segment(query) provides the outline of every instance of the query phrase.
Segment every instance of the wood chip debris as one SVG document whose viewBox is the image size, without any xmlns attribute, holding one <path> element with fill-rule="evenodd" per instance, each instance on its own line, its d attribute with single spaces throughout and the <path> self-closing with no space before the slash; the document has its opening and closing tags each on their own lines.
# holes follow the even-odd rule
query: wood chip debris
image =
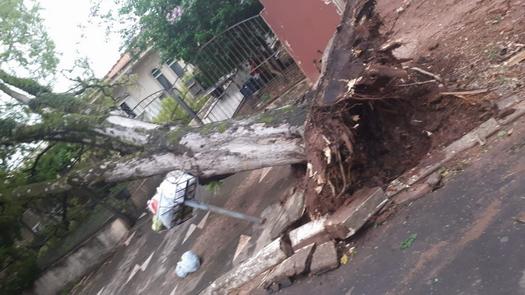
<svg viewBox="0 0 525 295">
<path fill-rule="evenodd" d="M 442 80 L 440 76 L 436 74 L 430 72 L 417 67 L 411 67 L 410 69 L 420 73 L 431 77 L 440 82 L 442 82 Z"/>
<path fill-rule="evenodd" d="M 525 60 L 525 50 L 523 50 L 513 56 L 503 64 L 506 66 L 513 66 Z"/>
<path fill-rule="evenodd" d="M 330 148 L 330 146 L 329 148 L 328 146 L 323 149 L 324 155 L 325 155 L 327 164 L 330 164 L 331 162 L 332 156 L 332 152 Z"/>
<path fill-rule="evenodd" d="M 464 99 L 465 99 L 465 96 L 481 94 L 489 92 L 489 89 L 480 89 L 476 90 L 460 91 L 442 92 L 441 91 L 440 95 L 449 95 Z"/>
</svg>

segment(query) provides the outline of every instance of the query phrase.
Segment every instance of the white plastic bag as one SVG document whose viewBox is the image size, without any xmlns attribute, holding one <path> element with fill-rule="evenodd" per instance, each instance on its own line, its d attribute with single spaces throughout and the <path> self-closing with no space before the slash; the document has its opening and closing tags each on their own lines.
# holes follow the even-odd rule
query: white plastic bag
<svg viewBox="0 0 525 295">
<path fill-rule="evenodd" d="M 184 278 L 190 273 L 197 271 L 200 266 L 200 260 L 198 256 L 193 252 L 191 250 L 186 252 L 181 256 L 181 260 L 177 263 L 176 268 L 176 273 L 178 277 L 183 278 Z"/>
</svg>

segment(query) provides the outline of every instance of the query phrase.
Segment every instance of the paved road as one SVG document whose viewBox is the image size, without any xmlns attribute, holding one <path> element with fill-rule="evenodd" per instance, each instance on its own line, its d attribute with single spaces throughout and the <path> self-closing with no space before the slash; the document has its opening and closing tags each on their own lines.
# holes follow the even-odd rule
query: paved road
<svg viewBox="0 0 525 295">
<path fill-rule="evenodd" d="M 525 212 L 525 121 L 521 120 L 515 125 L 511 136 L 500 134 L 484 147 L 473 150 L 451 168 L 462 167 L 462 171 L 446 180 L 444 187 L 402 208 L 383 225 L 370 229 L 358 237 L 356 254 L 350 263 L 318 277 L 305 278 L 294 283 L 291 287 L 281 290 L 281 294 L 347 294 L 351 295 L 400 294 L 525 294 L 525 224 L 516 221 L 516 217 Z M 401 251 L 400 244 L 413 234 L 418 235 L 410 248 Z"/>
<path fill-rule="evenodd" d="M 212 214 L 206 216 L 201 210 L 193 219 L 174 229 L 160 234 L 153 232 L 150 228 L 151 222 L 149 217 L 139 221 L 133 229 L 128 245 L 122 245 L 102 266 L 95 270 L 76 287 L 73 294 L 192 294 L 196 294 L 223 273 L 232 267 L 232 261 L 241 235 L 251 237 L 251 244 L 255 243 L 259 229 L 246 222 Z M 199 186 L 197 193 L 197 199 L 257 216 L 269 205 L 280 200 L 297 181 L 290 167 L 276 167 L 237 174 L 227 179 L 215 196 Z M 203 259 L 201 269 L 184 279 L 178 278 L 175 273 L 175 266 L 182 253 L 190 249 L 194 251 Z M 248 246 L 248 252 L 254 246 Z"/>
</svg>

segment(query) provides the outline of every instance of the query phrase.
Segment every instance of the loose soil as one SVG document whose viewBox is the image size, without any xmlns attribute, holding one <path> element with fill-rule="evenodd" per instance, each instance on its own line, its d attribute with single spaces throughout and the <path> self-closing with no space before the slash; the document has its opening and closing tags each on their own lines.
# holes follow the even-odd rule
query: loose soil
<svg viewBox="0 0 525 295">
<path fill-rule="evenodd" d="M 389 182 L 417 164 L 432 151 L 443 147 L 466 133 L 495 114 L 494 100 L 523 91 L 523 66 L 504 68 L 501 64 L 520 49 L 520 44 L 525 43 L 525 34 L 517 28 L 524 28 L 523 17 L 509 7 L 509 1 L 445 1 L 449 5 L 459 6 L 454 11 L 444 3 L 425 1 L 379 1 L 376 13 L 365 7 L 373 1 L 356 1 L 355 6 L 369 16 L 360 21 L 351 20 L 352 8 L 347 10 L 332 51 L 326 72 L 318 90 L 312 95 L 315 101 L 306 129 L 306 144 L 310 166 L 306 176 L 308 213 L 313 217 L 332 212 L 351 199 L 351 193 L 364 186 L 386 186 Z M 460 97 L 439 94 L 448 91 L 474 90 L 488 88 L 486 93 Z M 441 76 L 440 82 L 427 82 L 434 77 L 409 69 L 417 67 Z M 380 48 L 392 40 L 401 40 L 400 44 L 382 52 Z M 353 92 L 347 93 L 349 82 L 355 84 Z M 517 0 L 521 13 L 525 6 Z M 362 80 L 351 81 L 362 76 Z"/>
</svg>

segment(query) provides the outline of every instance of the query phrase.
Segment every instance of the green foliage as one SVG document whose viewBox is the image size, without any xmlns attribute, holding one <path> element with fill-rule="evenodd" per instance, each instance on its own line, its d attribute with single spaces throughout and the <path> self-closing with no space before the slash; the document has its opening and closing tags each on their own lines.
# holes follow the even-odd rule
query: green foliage
<svg viewBox="0 0 525 295">
<path fill-rule="evenodd" d="M 58 61 L 55 55 L 55 47 L 45 30 L 36 0 L 0 0 L 0 84 L 9 96 L 10 91 L 23 92 L 35 97 L 28 105 L 9 102 L 0 102 L 0 136 L 14 140 L 0 147 L 0 294 L 18 294 L 31 285 L 39 271 L 37 264 L 38 253 L 44 255 L 52 250 L 70 250 L 91 235 L 113 214 L 101 209 L 98 198 L 103 199 L 106 195 L 90 195 L 86 188 L 77 188 L 67 193 L 52 195 L 42 195 L 32 199 L 5 196 L 15 188 L 37 182 L 55 179 L 64 175 L 75 165 L 91 162 L 95 162 L 113 155 L 107 151 L 89 151 L 89 157 L 79 158 L 84 148 L 76 144 L 57 143 L 47 148 L 46 144 L 35 139 L 35 143 L 17 143 L 12 130 L 20 123 L 24 123 L 30 132 L 37 132 L 37 125 L 43 126 L 44 131 L 50 130 L 59 123 L 76 124 L 90 124 L 104 116 L 111 104 L 92 105 L 84 98 L 89 94 L 87 90 L 100 89 L 106 85 L 95 79 L 87 81 L 78 79 L 78 87 L 73 89 L 68 93 L 53 93 L 50 87 L 38 83 L 40 79 L 46 81 L 56 68 Z M 34 222 L 40 222 L 42 230 L 36 233 L 33 239 L 25 239 Z M 125 207 L 122 200 L 115 200 L 111 205 Z M 57 251 L 51 254 L 63 255 L 64 252 Z M 22 79 L 12 73 L 29 77 Z M 88 218 L 93 211 L 99 212 Z M 45 256 L 55 258 L 59 256 Z"/>
<path fill-rule="evenodd" d="M 47 108 L 52 108 L 55 112 L 70 113 L 84 113 L 87 111 L 92 110 L 96 112 L 101 112 L 96 107 L 88 103 L 84 100 L 79 99 L 73 95 L 66 93 L 56 94 L 58 93 L 44 93 L 39 95 L 38 99 L 34 99 L 30 101 L 29 106 L 32 110 L 38 111 Z"/>
<path fill-rule="evenodd" d="M 0 268 L 3 275 L 0 280 L 0 294 L 20 294 L 20 292 L 31 284 L 38 272 L 36 265 L 35 253 L 31 249 L 15 244 L 20 237 L 21 225 L 19 221 L 24 209 L 20 202 L 12 201 L 0 200 Z M 19 175 L 8 175 L 4 170 L 0 170 L 0 178 L 2 181 L 0 184 L 0 192 L 5 191 L 22 183 L 25 180 Z"/>
<path fill-rule="evenodd" d="M 1 211 L 0 218 L 0 253 L 5 253 L 5 249 L 13 246 L 15 241 L 20 235 L 20 224 L 18 223 L 18 219 L 21 214 L 23 209 L 20 203 L 14 202 L 1 202 L 0 207 Z M 6 258 L 0 255 L 0 266 L 2 265 Z"/>
<path fill-rule="evenodd" d="M 4 276 L 0 278 L 0 294 L 19 294 L 23 289 L 28 288 L 38 274 L 35 251 L 25 246 L 29 241 L 21 241 L 22 220 L 23 213 L 29 208 L 42 212 L 41 221 L 54 221 L 57 217 L 52 214 L 46 213 L 62 205 L 62 199 L 51 195 L 49 198 L 35 199 L 30 202 L 24 200 L 0 198 L 0 269 L 5 269 Z M 39 159 L 37 164 L 33 167 L 34 156 L 29 158 L 15 169 L 8 169 L 7 165 L 0 166 L 0 195 L 10 191 L 14 188 L 36 181 L 54 179 L 68 169 L 74 158 L 78 156 L 79 146 L 71 144 L 56 144 L 47 150 Z M 74 222 L 62 224 L 49 223 L 39 235 L 48 240 L 46 248 L 54 248 L 61 244 L 59 237 L 64 236 L 71 230 Z M 82 221 L 86 212 L 82 209 L 82 203 L 75 203 L 71 197 L 68 219 Z M 36 154 L 40 153 L 41 147 Z"/>
<path fill-rule="evenodd" d="M 219 180 L 220 181 L 212 181 L 205 185 L 206 190 L 210 192 L 211 193 L 215 194 L 222 187 L 223 183 L 223 182 Z"/>
<path fill-rule="evenodd" d="M 159 124 L 170 124 L 174 123 L 183 125 L 187 125 L 192 119 L 184 110 L 172 97 L 167 97 L 162 100 L 161 109 L 158 115 L 154 119 L 153 117 L 153 122 Z M 182 99 L 197 113 L 204 105 L 208 101 L 209 97 L 205 96 L 194 99 L 189 95 L 189 91 L 187 89 L 183 89 L 180 93 Z"/>
<path fill-rule="evenodd" d="M 155 40 L 155 46 L 168 58 L 174 57 L 185 60 L 190 60 L 200 45 L 204 44 L 214 36 L 236 23 L 258 13 L 262 7 L 257 0 L 217 0 L 213 1 L 201 0 L 123 0 L 118 2 L 121 6 L 119 13 L 126 16 L 133 16 L 138 18 L 138 25 L 126 31 L 126 36 L 132 37 L 128 41 L 146 49 L 150 40 Z"/>
<path fill-rule="evenodd" d="M 17 125 L 17 121 L 11 118 L 6 118 L 4 119 L 0 119 L 0 137 L 8 137 L 12 135 L 13 130 Z"/>
<path fill-rule="evenodd" d="M 42 19 L 39 14 L 40 8 L 34 0 L 2 0 L 0 3 L 0 67 L 19 70 L 24 69 L 29 73 L 37 77 L 44 77 L 53 71 L 56 67 L 58 63 L 55 52 L 55 45 L 49 37 L 44 27 Z"/>
<path fill-rule="evenodd" d="M 84 212 L 71 212 L 72 215 L 78 215 L 74 222 L 71 222 L 70 229 L 59 236 L 53 235 L 41 249 L 38 255 L 38 265 L 44 267 L 49 265 L 61 257 L 80 243 L 84 241 L 98 231 L 112 216 L 111 212 L 99 206 L 89 211 L 84 207 L 78 206 L 77 210 Z M 52 231 L 52 227 L 49 227 L 48 231 Z"/>
<path fill-rule="evenodd" d="M 50 150 L 40 157 L 39 161 L 35 167 L 31 181 L 35 182 L 56 179 L 58 175 L 64 174 L 68 170 L 70 169 L 73 163 L 79 155 L 81 149 L 78 145 L 63 143 L 59 143 L 50 148 Z"/>
<path fill-rule="evenodd" d="M 33 79 L 27 78 L 20 78 L 10 74 L 0 69 L 0 80 L 1 80 L 8 84 L 16 87 L 23 90 L 28 93 L 35 96 L 41 93 L 50 92 L 52 91 L 49 87 L 41 85 Z"/>
<path fill-rule="evenodd" d="M 4 275 L 0 281 L 0 294 L 21 294 L 26 288 L 30 287 L 33 282 L 37 277 L 39 270 L 36 261 L 36 254 L 30 249 L 22 247 L 11 248 L 13 252 L 11 256 L 13 260 L 4 265 L 5 269 L 3 272 Z M 0 254 L 0 256 L 6 256 Z"/>
<path fill-rule="evenodd" d="M 400 248 L 402 250 L 403 250 L 407 249 L 411 247 L 415 241 L 417 237 L 417 234 L 415 233 L 413 233 L 406 239 L 401 243 Z"/>
<path fill-rule="evenodd" d="M 119 0 L 114 0 L 120 7 L 119 11 L 115 14 L 99 12 L 95 7 L 96 14 L 117 23 L 122 19 L 136 19 L 135 24 L 126 28 L 121 35 L 127 40 L 126 45 L 132 48 L 136 54 L 152 46 L 159 51 L 165 60 L 174 58 L 194 65 L 203 72 L 214 73 L 211 77 L 205 77 L 197 73 L 196 78 L 205 87 L 215 83 L 215 79 L 229 72 L 237 66 L 233 63 L 226 65 L 222 64 L 220 69 L 211 60 L 224 58 L 235 60 L 239 58 L 225 58 L 224 54 L 229 54 L 230 50 L 222 50 L 218 48 L 210 48 L 208 53 L 211 57 L 195 60 L 195 56 L 201 46 L 233 25 L 259 13 L 262 7 L 258 0 Z M 236 46 L 228 36 L 222 36 L 218 43 L 225 47 Z M 237 60 L 239 64 L 245 61 Z"/>
</svg>

